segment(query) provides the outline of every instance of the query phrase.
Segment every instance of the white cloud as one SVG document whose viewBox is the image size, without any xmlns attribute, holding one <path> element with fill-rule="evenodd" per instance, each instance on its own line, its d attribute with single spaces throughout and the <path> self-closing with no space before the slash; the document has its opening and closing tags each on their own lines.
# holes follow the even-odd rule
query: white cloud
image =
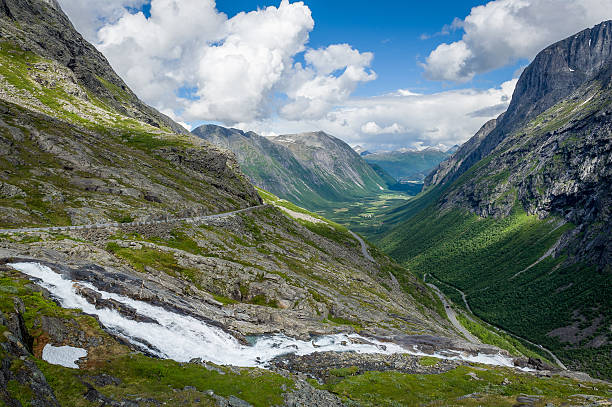
<svg viewBox="0 0 612 407">
<path fill-rule="evenodd" d="M 76 29 L 90 42 L 95 42 L 97 38 L 97 31 L 106 24 L 115 22 L 124 15 L 126 7 L 140 8 L 148 0 L 110 0 L 94 1 L 72 0 L 58 0 L 62 8 L 70 18 Z"/>
<path fill-rule="evenodd" d="M 474 75 L 495 69 L 522 58 L 531 60 L 540 50 L 553 43 L 588 27 L 592 26 L 612 17 L 612 0 L 494 0 L 482 6 L 475 7 L 463 21 L 455 21 L 452 26 L 464 28 L 465 33 L 460 41 L 442 44 L 432 51 L 423 64 L 426 76 L 431 79 L 464 82 L 472 79 Z"/>
<path fill-rule="evenodd" d="M 263 10 L 240 14 L 226 22 L 226 32 L 221 44 L 207 47 L 201 54 L 197 76 L 200 101 L 190 104 L 186 111 L 186 118 L 216 120 L 230 123 L 264 117 L 267 113 L 267 103 L 291 69 L 294 55 L 304 50 L 308 35 L 314 26 L 310 11 L 303 3 L 290 3 L 285 0 L 277 7 L 269 7 Z"/>
<path fill-rule="evenodd" d="M 213 1 L 187 0 L 152 0 L 151 5 L 151 15 L 148 19 L 142 12 L 130 13 L 125 9 L 122 17 L 115 22 L 107 24 L 99 30 L 97 47 L 101 50 L 128 85 L 144 100 L 162 110 L 171 109 L 178 113 L 183 107 L 185 101 L 177 99 L 176 94 L 177 90 L 183 87 L 192 88 L 197 81 L 197 64 L 208 43 L 222 39 L 226 28 L 227 18 L 224 14 L 218 13 Z"/>
<path fill-rule="evenodd" d="M 361 53 L 353 48 L 348 44 L 334 44 L 324 49 L 310 50 L 305 54 L 305 60 L 317 70 L 321 75 L 327 75 L 337 70 L 343 69 L 348 66 L 363 67 L 369 66 L 373 58 L 373 53 Z"/>
<path fill-rule="evenodd" d="M 298 121 L 277 118 L 237 124 L 239 128 L 252 130 L 265 134 L 272 132 L 280 134 L 296 133 L 320 129 L 341 138 L 351 145 L 361 145 L 368 149 L 397 149 L 406 147 L 421 148 L 428 146 L 443 145 L 448 147 L 465 142 L 488 120 L 496 117 L 506 109 L 517 82 L 517 78 L 503 83 L 500 87 L 484 90 L 469 89 L 449 91 L 426 95 L 414 94 L 404 89 L 406 96 L 398 92 L 384 96 L 365 98 L 352 98 L 320 119 L 306 119 Z"/>
<path fill-rule="evenodd" d="M 371 81 L 376 79 L 376 74 L 368 68 L 372 61 L 373 53 L 362 53 L 352 48 L 347 44 L 335 44 L 323 49 L 309 50 L 305 55 L 305 60 L 308 64 L 305 68 L 300 64 L 296 64 L 289 80 L 285 91 L 291 102 L 285 105 L 280 112 L 284 118 L 295 120 L 312 119 L 319 119 L 336 106 L 348 99 L 359 83 Z"/>
<path fill-rule="evenodd" d="M 240 13 L 230 19 L 224 14 L 217 11 L 214 0 L 151 0 L 150 17 L 125 8 L 141 6 L 147 0 L 110 0 L 105 6 L 94 3 L 89 9 L 82 0 L 60 0 L 67 12 L 89 39 L 94 41 L 128 85 L 145 101 L 164 111 L 172 110 L 177 120 L 188 121 L 212 120 L 228 124 L 265 118 L 277 112 L 287 118 L 319 118 L 347 99 L 360 83 L 376 79 L 376 74 L 369 69 L 374 54 L 360 52 L 345 44 L 331 45 L 321 49 L 307 49 L 307 43 L 314 24 L 310 9 L 302 2 L 280 1 L 279 7 L 270 7 L 247 13 Z M 295 62 L 295 56 L 304 51 L 304 65 Z M 284 102 L 279 103 L 278 94 Z"/>
<path fill-rule="evenodd" d="M 403 88 L 377 97 L 355 98 L 351 96 L 359 84 L 377 79 L 371 68 L 374 54 L 353 49 L 349 44 L 335 44 L 317 49 L 308 48 L 309 34 L 315 26 L 310 10 L 304 3 L 279 0 L 279 6 L 236 15 L 231 19 L 217 10 L 214 0 L 151 0 L 151 17 L 125 9 L 143 5 L 148 0 L 107 0 L 103 1 L 59 0 L 77 28 L 102 51 L 127 84 L 142 98 L 187 127 L 189 123 L 212 121 L 265 134 L 281 134 L 322 129 L 352 144 L 360 144 L 369 149 L 413 147 L 460 144 L 472 136 L 485 121 L 500 114 L 509 104 L 516 80 L 505 82 L 499 87 L 486 90 L 465 89 L 422 95 Z M 531 58 L 545 46 L 612 15 L 611 0 L 494 0 L 472 10 L 469 16 L 444 29 L 463 29 L 465 33 L 461 41 L 438 46 L 429 56 L 424 66 L 429 78 L 463 82 L 479 73 L 499 67 L 520 58 Z M 296 62 L 303 53 L 303 63 Z"/>
<path fill-rule="evenodd" d="M 394 134 L 405 132 L 405 128 L 397 123 L 393 123 L 392 125 L 386 127 L 382 127 L 374 121 L 370 121 L 361 126 L 361 132 L 366 135 Z"/>
</svg>

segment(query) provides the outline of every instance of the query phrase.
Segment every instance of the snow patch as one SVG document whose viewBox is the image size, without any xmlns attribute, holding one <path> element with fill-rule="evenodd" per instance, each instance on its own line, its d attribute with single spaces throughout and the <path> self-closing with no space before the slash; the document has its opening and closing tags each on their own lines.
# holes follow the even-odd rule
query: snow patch
<svg viewBox="0 0 612 407">
<path fill-rule="evenodd" d="M 79 367 L 76 363 L 78 360 L 87 356 L 87 350 L 69 346 L 64 346 L 58 347 L 48 344 L 43 348 L 42 357 L 43 360 L 51 364 L 63 366 L 69 368 L 79 369 Z"/>
</svg>

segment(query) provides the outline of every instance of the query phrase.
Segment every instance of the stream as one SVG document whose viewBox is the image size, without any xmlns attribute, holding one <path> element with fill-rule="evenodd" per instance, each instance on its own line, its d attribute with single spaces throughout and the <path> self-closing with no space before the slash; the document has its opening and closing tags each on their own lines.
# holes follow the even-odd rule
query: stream
<svg viewBox="0 0 612 407">
<path fill-rule="evenodd" d="M 397 344 L 364 337 L 357 334 L 339 334 L 318 336 L 309 341 L 300 340 L 280 334 L 252 337 L 252 345 L 244 345 L 231 335 L 223 330 L 192 317 L 175 313 L 158 306 L 119 295 L 99 290 L 89 283 L 69 281 L 45 265 L 32 262 L 8 264 L 13 268 L 28 276 L 51 293 L 54 298 L 65 308 L 79 309 L 88 314 L 97 316 L 104 327 L 114 334 L 127 340 L 135 346 L 160 358 L 172 359 L 179 362 L 187 362 L 196 357 L 221 365 L 231 365 L 243 367 L 266 367 L 268 362 L 278 356 L 289 354 L 305 355 L 325 351 L 390 354 L 401 353 L 423 356 L 433 356 L 445 359 L 461 360 L 492 365 L 513 367 L 513 360 L 501 354 L 488 354 L 468 355 L 455 350 L 441 351 L 434 354 L 426 354 L 415 348 L 405 348 Z M 94 290 L 105 299 L 112 299 L 133 308 L 141 315 L 155 322 L 139 322 L 128 318 L 114 310 L 106 308 L 97 308 L 78 293 L 76 285 Z"/>
</svg>

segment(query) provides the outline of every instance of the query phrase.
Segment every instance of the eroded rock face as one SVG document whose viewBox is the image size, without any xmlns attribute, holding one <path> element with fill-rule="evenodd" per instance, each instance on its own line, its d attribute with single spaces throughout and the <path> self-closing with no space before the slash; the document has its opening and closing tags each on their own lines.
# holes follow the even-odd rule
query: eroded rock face
<svg viewBox="0 0 612 407">
<path fill-rule="evenodd" d="M 25 49 L 56 61 L 73 71 L 78 82 L 94 94 L 100 96 L 109 103 L 120 113 L 142 121 L 156 127 L 166 127 L 176 132 L 187 133 L 185 129 L 164 115 L 144 104 L 136 96 L 114 72 L 105 57 L 83 38 L 74 28 L 55 0 L 3 0 L 0 9 L 0 32 L 2 36 L 18 42 Z M 102 81 L 106 81 L 121 91 L 123 97 L 113 93 Z M 19 26 L 14 25 L 14 21 L 19 21 Z"/>
<path fill-rule="evenodd" d="M 599 268 L 606 268 L 612 261 L 612 243 L 609 239 L 611 228 L 610 208 L 612 203 L 612 110 L 609 105 L 612 98 L 612 22 L 608 21 L 577 34 L 547 48 L 539 54 L 521 76 L 508 111 L 498 119 L 488 123 L 453 156 L 428 177 L 428 186 L 445 185 L 447 190 L 441 200 L 442 208 L 466 208 L 483 217 L 506 217 L 517 204 L 529 213 L 544 218 L 555 215 L 577 226 L 572 235 L 566 236 L 557 249 L 558 252 L 569 247 L 576 260 L 595 263 Z M 469 169 L 470 173 L 458 183 L 452 184 Z M 577 244 L 572 244 L 576 239 L 581 241 Z"/>
<path fill-rule="evenodd" d="M 8 327 L 9 330 L 2 332 L 3 337 L 0 341 L 0 401 L 11 407 L 22 406 L 18 400 L 19 394 L 12 394 L 9 390 L 9 383 L 15 392 L 15 383 L 19 388 L 18 392 L 28 391 L 31 395 L 30 403 L 34 406 L 40 406 L 59 407 L 54 392 L 47 382 L 43 374 L 32 359 L 32 344 L 27 331 L 23 325 L 22 308 L 17 304 L 14 312 L 7 316 L 0 313 L 0 326 Z"/>
<path fill-rule="evenodd" d="M 499 119 L 492 119 L 483 125 L 481 129 L 469 140 L 461 146 L 453 156 L 443 162 L 425 178 L 424 183 L 425 187 L 428 187 L 444 183 L 450 180 L 459 170 L 464 165 L 466 159 L 470 159 L 471 154 L 479 147 L 481 143 L 496 127 Z"/>
<path fill-rule="evenodd" d="M 491 121 L 482 129 L 455 154 L 455 162 L 460 156 L 462 162 L 447 175 L 442 167 L 441 172 L 430 176 L 429 183 L 452 182 L 476 163 L 490 154 L 506 138 L 510 136 L 522 126 L 559 102 L 567 98 L 584 85 L 596 80 L 601 82 L 604 88 L 610 83 L 610 76 L 605 73 L 610 71 L 610 60 L 612 56 L 612 21 L 606 21 L 590 29 L 585 30 L 550 46 L 538 54 L 534 60 L 523 72 L 518 82 L 508 109 L 495 123 L 495 127 L 491 130 Z M 483 131 L 487 133 L 483 136 Z"/>
</svg>

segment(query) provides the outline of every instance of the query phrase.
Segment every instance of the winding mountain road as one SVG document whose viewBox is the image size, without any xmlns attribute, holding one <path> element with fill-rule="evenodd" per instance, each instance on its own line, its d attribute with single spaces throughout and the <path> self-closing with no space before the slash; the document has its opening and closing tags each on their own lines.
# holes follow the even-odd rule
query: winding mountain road
<svg viewBox="0 0 612 407">
<path fill-rule="evenodd" d="M 180 218 L 168 218 L 160 220 L 137 222 L 121 223 L 115 222 L 91 224 L 74 226 L 64 226 L 50 227 L 30 228 L 0 229 L 0 234 L 14 234 L 36 232 L 56 232 L 81 230 L 100 229 L 115 227 L 138 226 L 162 224 L 181 222 L 193 223 L 206 220 L 218 219 L 233 215 L 252 211 L 261 208 L 269 206 L 270 205 L 259 205 L 251 207 L 224 213 L 196 217 Z"/>
<path fill-rule="evenodd" d="M 363 239 L 358 235 L 352 231 L 349 230 L 349 233 L 360 243 L 363 256 L 367 259 L 372 262 L 375 262 L 375 260 L 371 255 L 368 250 L 367 245 Z"/>
<path fill-rule="evenodd" d="M 450 303 L 441 291 L 435 285 L 430 283 L 426 283 L 429 287 L 433 289 L 443 303 L 447 316 L 454 328 L 458 331 L 470 342 L 476 344 L 481 344 L 482 342 L 476 337 L 467 330 L 458 320 L 455 312 Z"/>
<path fill-rule="evenodd" d="M 540 349 L 545 352 L 554 360 L 556 364 L 564 370 L 568 370 L 567 368 L 561 361 L 553 352 L 539 344 L 533 342 L 523 337 L 516 335 L 501 328 L 497 326 L 491 324 L 487 322 L 490 326 L 501 332 L 505 333 L 515 338 L 523 341 L 527 343 Z M 455 287 L 451 287 L 460 293 L 464 302 L 466 307 L 470 314 L 475 315 L 472 311 L 468 303 L 466 298 L 466 294 L 461 290 Z M 431 287 L 439 296 L 442 292 L 434 285 L 430 283 L 426 284 Z M 449 309 L 447 306 L 447 314 L 452 323 L 453 321 L 449 314 Z M 470 316 L 469 313 L 465 316 L 475 322 Z M 446 307 L 445 300 L 441 298 L 445 306 Z M 454 315 L 454 310 L 450 309 Z M 425 274 L 425 279 L 427 276 Z M 455 316 L 455 321 L 457 321 Z"/>
</svg>

